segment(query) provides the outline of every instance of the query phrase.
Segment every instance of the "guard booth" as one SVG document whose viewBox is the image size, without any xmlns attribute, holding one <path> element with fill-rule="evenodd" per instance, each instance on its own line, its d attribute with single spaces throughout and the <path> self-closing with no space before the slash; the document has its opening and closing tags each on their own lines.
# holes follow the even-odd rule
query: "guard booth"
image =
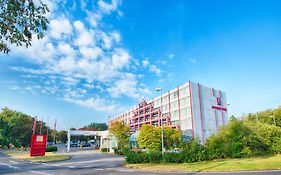
<svg viewBox="0 0 281 175">
<path fill-rule="evenodd" d="M 96 131 L 78 130 L 68 130 L 68 135 L 67 148 L 67 152 L 70 152 L 70 150 L 71 136 L 94 136 L 96 137 L 98 142 L 100 146 L 100 150 L 102 148 L 109 148 L 110 152 L 113 152 L 113 148 L 116 147 L 116 142 L 113 137 L 108 130 L 104 131 Z"/>
</svg>

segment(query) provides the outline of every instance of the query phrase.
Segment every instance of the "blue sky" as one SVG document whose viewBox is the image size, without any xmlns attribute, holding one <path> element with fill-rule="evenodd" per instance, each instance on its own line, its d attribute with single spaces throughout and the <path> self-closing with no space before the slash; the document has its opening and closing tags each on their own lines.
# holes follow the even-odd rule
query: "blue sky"
<svg viewBox="0 0 281 175">
<path fill-rule="evenodd" d="M 240 116 L 244 113 L 254 112 L 275 107 L 281 105 L 281 68 L 281 22 L 280 1 L 261 0 L 235 1 L 172 0 L 162 1 L 140 0 L 128 1 L 113 0 L 108 1 L 102 0 L 57 0 L 51 1 L 45 0 L 51 10 L 48 16 L 50 22 L 48 32 L 43 40 L 33 40 L 33 46 L 28 49 L 11 46 L 12 52 L 8 55 L 0 54 L 0 107 L 9 107 L 41 118 L 43 115 L 45 122 L 49 117 L 49 124 L 53 125 L 54 119 L 58 118 L 58 128 L 80 127 L 93 122 L 106 122 L 107 118 L 125 110 L 136 103 L 142 98 L 151 98 L 157 95 L 154 88 L 161 87 L 166 91 L 184 83 L 189 80 L 225 91 L 229 102 L 229 115 Z"/>
</svg>

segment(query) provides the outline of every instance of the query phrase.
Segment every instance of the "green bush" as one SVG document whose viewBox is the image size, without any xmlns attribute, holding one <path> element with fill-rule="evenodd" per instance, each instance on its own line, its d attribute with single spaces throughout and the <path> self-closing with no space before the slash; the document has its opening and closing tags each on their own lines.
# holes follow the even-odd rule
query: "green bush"
<svg viewBox="0 0 281 175">
<path fill-rule="evenodd" d="M 158 151 L 149 151 L 151 152 L 144 153 L 142 153 L 146 155 L 144 156 L 149 160 L 147 160 L 148 162 L 146 163 L 157 163 L 161 162 L 163 157 L 162 156 L 162 152 Z"/>
<path fill-rule="evenodd" d="M 164 158 L 163 161 L 167 163 L 183 163 L 184 161 L 184 157 L 182 152 L 168 152 L 164 154 Z"/>
<path fill-rule="evenodd" d="M 255 122 L 244 120 L 240 120 L 232 118 L 229 123 L 225 126 L 221 128 L 219 133 L 208 138 L 205 145 L 208 155 L 208 159 L 227 158 L 235 158 L 256 156 L 277 153 L 281 153 L 281 128 L 263 123 L 259 122 Z"/>
<path fill-rule="evenodd" d="M 55 146 L 47 146 L 46 148 L 46 152 L 56 152 L 57 151 L 57 147 Z"/>
<path fill-rule="evenodd" d="M 181 150 L 182 158 L 182 162 L 186 162 L 188 163 L 193 162 L 202 161 L 207 159 L 207 153 L 205 147 L 199 143 L 199 142 L 196 138 L 195 140 L 191 140 L 191 141 L 183 145 L 182 152 Z"/>
<path fill-rule="evenodd" d="M 114 153 L 114 154 L 121 155 L 123 155 L 123 151 L 122 150 L 117 148 L 116 146 L 114 149 L 113 147 Z"/>
<path fill-rule="evenodd" d="M 142 153 L 137 153 L 132 151 L 128 151 L 127 153 L 126 151 L 125 158 L 127 162 L 132 164 L 141 163 L 148 163 L 148 161 L 146 155 Z"/>
<path fill-rule="evenodd" d="M 161 152 L 156 151 L 152 152 L 146 152 L 144 153 L 140 152 L 136 152 L 129 150 L 131 151 L 123 151 L 124 155 L 127 162 L 132 164 L 141 163 L 160 163 L 162 160 L 162 156 Z"/>
<path fill-rule="evenodd" d="M 109 152 L 109 148 L 101 148 L 101 152 Z"/>
</svg>

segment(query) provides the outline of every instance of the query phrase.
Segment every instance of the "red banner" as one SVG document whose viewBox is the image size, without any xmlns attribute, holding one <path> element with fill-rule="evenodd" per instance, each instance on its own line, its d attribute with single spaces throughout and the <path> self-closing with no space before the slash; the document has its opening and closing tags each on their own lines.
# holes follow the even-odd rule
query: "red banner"
<svg viewBox="0 0 281 175">
<path fill-rule="evenodd" d="M 30 156 L 43 156 L 45 155 L 46 145 L 46 134 L 34 134 L 32 135 L 30 151 Z"/>
</svg>

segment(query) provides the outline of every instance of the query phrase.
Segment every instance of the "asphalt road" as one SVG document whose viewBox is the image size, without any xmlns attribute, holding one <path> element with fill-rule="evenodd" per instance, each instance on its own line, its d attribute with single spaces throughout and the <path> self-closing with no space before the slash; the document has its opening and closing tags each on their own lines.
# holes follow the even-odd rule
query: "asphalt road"
<svg viewBox="0 0 281 175">
<path fill-rule="evenodd" d="M 165 173 L 154 172 L 145 172 L 131 169 L 123 168 L 122 165 L 124 161 L 124 158 L 120 156 L 107 154 L 91 150 L 86 150 L 82 151 L 79 151 L 72 153 L 72 159 L 66 161 L 47 163 L 33 163 L 25 161 L 16 160 L 0 152 L 0 174 L 37 175 L 35 174 L 48 175 L 74 175 L 78 174 L 85 175 L 89 174 L 117 175 L 141 175 L 145 174 L 149 175 L 166 174 L 189 175 L 194 175 L 192 174 L 201 175 L 213 175 L 217 174 L 230 175 L 281 175 L 281 170 L 277 171 L 267 171 L 247 172 L 225 173 L 204 173 L 200 172 L 192 173 L 173 173 L 169 172 Z"/>
</svg>

